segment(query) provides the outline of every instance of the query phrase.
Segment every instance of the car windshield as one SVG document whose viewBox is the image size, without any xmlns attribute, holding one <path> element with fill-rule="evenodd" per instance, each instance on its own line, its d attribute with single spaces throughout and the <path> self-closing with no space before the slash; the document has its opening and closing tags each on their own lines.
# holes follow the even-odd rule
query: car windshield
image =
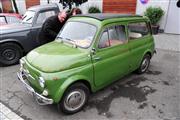
<svg viewBox="0 0 180 120">
<path fill-rule="evenodd" d="M 81 22 L 67 22 L 57 37 L 58 39 L 59 37 L 62 41 L 66 41 L 71 43 L 82 48 L 88 48 L 91 44 L 93 40 L 94 36 L 96 32 L 96 27 L 93 25 L 87 23 Z"/>
<path fill-rule="evenodd" d="M 35 17 L 35 12 L 33 11 L 27 11 L 24 15 L 22 19 L 22 23 L 26 23 L 31 24 L 33 21 L 34 15 Z"/>
</svg>

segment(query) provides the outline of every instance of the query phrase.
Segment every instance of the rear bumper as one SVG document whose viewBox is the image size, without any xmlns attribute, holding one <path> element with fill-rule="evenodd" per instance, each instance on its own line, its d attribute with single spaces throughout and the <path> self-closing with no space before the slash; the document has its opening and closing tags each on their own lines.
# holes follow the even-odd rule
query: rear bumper
<svg viewBox="0 0 180 120">
<path fill-rule="evenodd" d="M 23 73 L 19 72 L 18 71 L 17 76 L 19 80 L 28 91 L 35 99 L 36 100 L 38 104 L 43 105 L 53 104 L 53 100 L 45 97 L 40 94 L 36 92 L 35 91 L 28 83 L 26 83 L 22 76 L 22 74 Z"/>
</svg>

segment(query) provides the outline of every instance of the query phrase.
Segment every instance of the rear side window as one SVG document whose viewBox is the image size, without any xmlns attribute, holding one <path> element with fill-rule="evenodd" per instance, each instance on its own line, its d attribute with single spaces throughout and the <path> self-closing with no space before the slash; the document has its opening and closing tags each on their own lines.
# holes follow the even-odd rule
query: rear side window
<svg viewBox="0 0 180 120">
<path fill-rule="evenodd" d="M 139 22 L 137 23 L 131 23 L 128 25 L 129 39 L 131 40 L 143 37 L 149 34 L 149 32 L 146 22 Z"/>
<path fill-rule="evenodd" d="M 125 26 L 123 25 L 118 25 L 116 26 L 110 27 L 105 30 L 102 34 L 98 45 L 99 48 L 104 48 L 117 45 L 123 44 L 128 40 L 126 39 Z"/>
</svg>

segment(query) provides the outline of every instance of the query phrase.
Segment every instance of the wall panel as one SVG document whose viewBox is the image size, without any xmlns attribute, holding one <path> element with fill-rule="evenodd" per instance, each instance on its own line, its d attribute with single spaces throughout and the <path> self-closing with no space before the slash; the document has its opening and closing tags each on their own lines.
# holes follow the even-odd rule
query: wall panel
<svg viewBox="0 0 180 120">
<path fill-rule="evenodd" d="M 106 13 L 122 13 L 127 14 L 125 13 L 130 14 L 135 14 L 136 10 L 136 0 L 103 0 L 103 12 Z"/>
</svg>

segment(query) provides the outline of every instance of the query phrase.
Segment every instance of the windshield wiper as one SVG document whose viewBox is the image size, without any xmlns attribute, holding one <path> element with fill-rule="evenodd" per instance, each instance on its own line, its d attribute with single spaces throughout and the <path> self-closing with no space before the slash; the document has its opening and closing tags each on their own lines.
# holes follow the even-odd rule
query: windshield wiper
<svg viewBox="0 0 180 120">
<path fill-rule="evenodd" d="M 26 15 L 21 19 L 23 20 L 28 16 Z"/>
<path fill-rule="evenodd" d="M 66 38 L 58 36 L 57 38 L 58 38 L 70 41 L 73 45 L 76 49 L 77 47 L 76 41 L 69 38 Z"/>
<path fill-rule="evenodd" d="M 31 17 L 27 19 L 25 20 L 28 21 L 32 19 L 32 17 Z"/>
<path fill-rule="evenodd" d="M 63 37 L 57 36 L 57 38 L 63 39 Z"/>
</svg>

